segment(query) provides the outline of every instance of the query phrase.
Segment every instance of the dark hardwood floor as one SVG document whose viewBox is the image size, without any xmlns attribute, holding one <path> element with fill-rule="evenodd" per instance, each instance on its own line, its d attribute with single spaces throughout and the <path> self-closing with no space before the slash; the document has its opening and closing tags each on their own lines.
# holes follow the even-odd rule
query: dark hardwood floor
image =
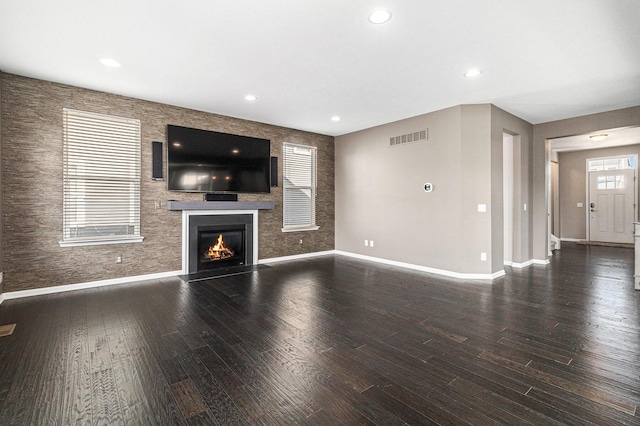
<svg viewBox="0 0 640 426">
<path fill-rule="evenodd" d="M 0 425 L 132 424 L 136 425 L 197 424 L 341 425 L 360 424 L 477 424 L 591 425 L 640 424 L 640 292 L 633 291 L 633 249 L 564 244 L 549 266 L 533 266 L 520 270 L 508 270 L 507 276 L 493 282 L 463 281 L 336 256 L 281 263 L 251 273 L 189 283 L 177 278 L 6 301 L 0 307 L 0 324 L 18 323 L 12 336 L 0 337 Z"/>
</svg>

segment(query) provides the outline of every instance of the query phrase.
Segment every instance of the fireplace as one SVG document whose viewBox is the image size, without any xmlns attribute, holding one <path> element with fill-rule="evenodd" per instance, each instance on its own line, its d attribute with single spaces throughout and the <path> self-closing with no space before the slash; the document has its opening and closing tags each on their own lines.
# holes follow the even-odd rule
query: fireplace
<svg viewBox="0 0 640 426">
<path fill-rule="evenodd" d="M 254 247 L 253 214 L 232 214 L 230 215 L 195 215 L 189 217 L 188 226 L 188 274 L 198 273 L 225 268 L 248 265 L 252 265 L 254 260 L 253 251 Z"/>
<path fill-rule="evenodd" d="M 245 265 L 244 251 L 245 239 L 245 230 L 233 228 L 228 229 L 221 227 L 216 227 L 212 230 L 208 230 L 198 231 L 198 263 L 197 272 L 208 269 L 216 269 L 222 267 Z"/>
</svg>

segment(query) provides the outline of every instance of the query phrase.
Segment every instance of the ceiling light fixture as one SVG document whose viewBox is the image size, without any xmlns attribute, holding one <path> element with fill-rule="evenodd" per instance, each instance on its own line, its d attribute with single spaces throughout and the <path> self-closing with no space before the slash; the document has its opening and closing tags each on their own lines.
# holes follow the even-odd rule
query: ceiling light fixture
<svg viewBox="0 0 640 426">
<path fill-rule="evenodd" d="M 335 122 L 338 122 L 342 119 L 338 116 L 334 116 L 330 118 L 332 119 L 331 120 Z"/>
<path fill-rule="evenodd" d="M 598 134 L 594 135 L 591 135 L 590 138 L 591 139 L 596 142 L 604 140 L 608 135 L 609 134 Z"/>
<path fill-rule="evenodd" d="M 480 69 L 473 68 L 471 69 L 470 69 L 466 72 L 464 74 L 465 77 L 470 78 L 476 77 L 483 73 L 482 72 Z"/>
<path fill-rule="evenodd" d="M 244 99 L 250 102 L 256 101 L 257 99 L 257 97 L 255 95 L 249 94 L 245 96 Z"/>
<path fill-rule="evenodd" d="M 117 61 L 111 58 L 104 58 L 100 59 L 100 61 L 103 65 L 114 68 L 117 68 L 121 66 L 121 64 Z"/>
<path fill-rule="evenodd" d="M 391 19 L 392 15 L 390 11 L 383 9 L 378 9 L 369 14 L 369 15 L 368 19 L 370 23 L 375 24 L 382 24 L 387 22 Z"/>
</svg>

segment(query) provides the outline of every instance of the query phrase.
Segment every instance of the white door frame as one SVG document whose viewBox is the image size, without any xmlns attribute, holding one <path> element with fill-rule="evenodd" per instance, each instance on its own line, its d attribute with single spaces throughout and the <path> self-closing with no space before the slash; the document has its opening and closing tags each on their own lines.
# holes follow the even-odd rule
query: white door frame
<svg viewBox="0 0 640 426">
<path fill-rule="evenodd" d="M 585 185 L 586 193 L 585 197 L 586 203 L 585 207 L 586 225 L 586 240 L 591 241 L 590 232 L 590 208 L 589 204 L 590 198 L 590 180 L 589 161 L 596 160 L 601 160 L 634 157 L 634 167 L 631 169 L 634 170 L 634 215 L 633 220 L 634 222 L 638 221 L 638 154 L 619 155 L 603 157 L 597 157 L 587 158 L 585 162 Z"/>
</svg>

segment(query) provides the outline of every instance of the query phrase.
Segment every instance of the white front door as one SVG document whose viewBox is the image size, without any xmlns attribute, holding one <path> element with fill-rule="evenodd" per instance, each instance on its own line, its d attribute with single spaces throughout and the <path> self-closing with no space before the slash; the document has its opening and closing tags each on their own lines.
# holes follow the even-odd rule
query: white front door
<svg viewBox="0 0 640 426">
<path fill-rule="evenodd" d="M 624 243 L 634 243 L 633 226 L 635 219 L 634 192 L 635 185 L 634 180 L 634 170 L 630 169 L 616 170 L 589 172 L 589 221 L 590 241 Z"/>
</svg>

